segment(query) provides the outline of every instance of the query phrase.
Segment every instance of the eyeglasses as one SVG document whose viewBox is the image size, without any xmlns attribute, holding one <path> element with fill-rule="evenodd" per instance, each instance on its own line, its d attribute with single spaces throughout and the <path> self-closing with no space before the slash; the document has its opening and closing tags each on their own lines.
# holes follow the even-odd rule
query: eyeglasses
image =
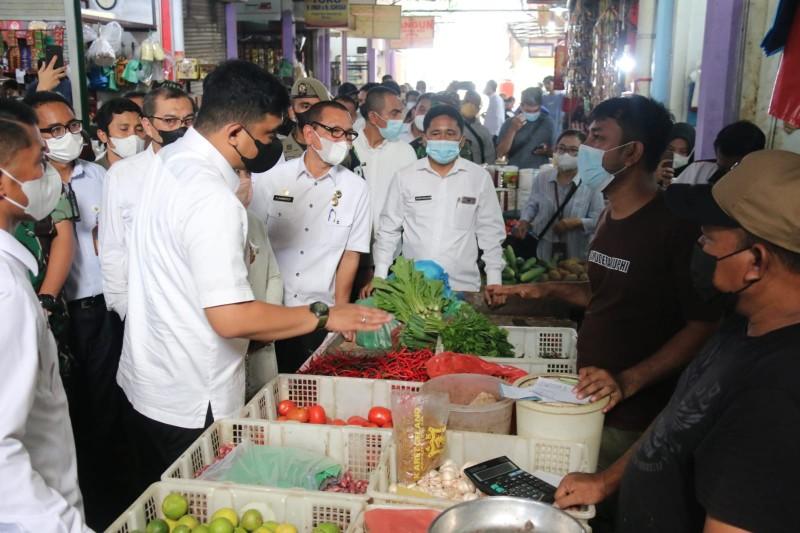
<svg viewBox="0 0 800 533">
<path fill-rule="evenodd" d="M 577 147 L 570 147 L 560 144 L 559 144 L 556 149 L 557 154 L 562 154 L 569 153 L 570 155 L 577 156 L 579 152 L 579 148 Z"/>
<path fill-rule="evenodd" d="M 183 118 L 173 117 L 164 117 L 152 116 L 148 118 L 152 119 L 157 119 L 163 121 L 167 127 L 172 128 L 177 128 L 180 124 L 188 128 L 192 126 L 195 119 L 195 115 L 189 115 Z"/>
<path fill-rule="evenodd" d="M 344 137 L 351 142 L 356 139 L 359 135 L 356 131 L 352 130 L 345 130 L 339 127 L 330 127 L 321 123 L 317 122 L 312 122 L 311 125 L 314 126 L 319 126 L 326 130 L 333 138 L 338 139 Z"/>
<path fill-rule="evenodd" d="M 45 128 L 40 128 L 40 132 L 43 133 L 50 134 L 54 139 L 59 139 L 65 136 L 68 132 L 75 134 L 82 132 L 82 121 L 75 119 L 64 125 L 59 124 Z"/>
</svg>

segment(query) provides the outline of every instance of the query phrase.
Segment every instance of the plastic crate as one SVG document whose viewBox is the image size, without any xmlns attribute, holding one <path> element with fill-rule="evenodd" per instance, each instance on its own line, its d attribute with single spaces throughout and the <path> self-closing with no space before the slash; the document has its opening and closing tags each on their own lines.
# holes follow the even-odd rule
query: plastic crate
<svg viewBox="0 0 800 533">
<path fill-rule="evenodd" d="M 178 479 L 201 483 L 205 481 L 194 479 L 197 472 L 213 463 L 222 445 L 229 443 L 236 445 L 249 440 L 256 444 L 296 448 L 322 454 L 338 462 L 358 480 L 366 480 L 379 463 L 382 451 L 391 439 L 391 430 L 378 430 L 351 426 L 347 427 L 296 423 L 278 423 L 249 419 L 222 419 L 210 426 L 162 475 L 161 480 Z M 365 495 L 348 495 L 353 498 L 365 499 Z"/>
<path fill-rule="evenodd" d="M 292 400 L 300 406 L 319 404 L 324 408 L 328 417 L 346 419 L 352 416 L 360 416 L 366 418 L 370 407 L 379 406 L 391 408 L 391 393 L 396 390 L 418 391 L 422 383 L 399 381 L 307 375 L 281 374 L 270 382 L 246 404 L 242 411 L 242 417 L 277 421 L 277 404 L 283 400 Z"/>
<path fill-rule="evenodd" d="M 189 502 L 189 513 L 202 522 L 207 522 L 216 510 L 227 507 L 235 509 L 241 515 L 247 509 L 258 509 L 266 520 L 293 523 L 301 533 L 310 533 L 312 529 L 321 523 L 329 522 L 336 523 L 344 533 L 360 533 L 364 527 L 358 523 L 359 516 L 363 522 L 364 501 L 324 492 L 315 493 L 302 491 L 263 488 L 255 489 L 244 486 L 213 483 L 191 483 L 179 480 L 171 480 L 154 483 L 115 521 L 106 529 L 106 533 L 131 533 L 135 531 L 144 531 L 148 522 L 156 518 L 163 518 L 160 504 L 169 493 L 178 492 L 184 495 Z"/>
<path fill-rule="evenodd" d="M 508 331 L 508 339 L 514 348 L 515 357 L 480 357 L 485 361 L 519 368 L 532 375 L 547 373 L 567 373 L 574 374 L 577 370 L 577 331 L 571 328 L 555 327 L 539 327 L 499 326 Z M 439 353 L 445 350 L 440 339 L 435 352 Z"/>
<path fill-rule="evenodd" d="M 588 471 L 588 464 L 584 444 L 493 434 L 453 431 L 446 431 L 446 446 L 441 460 L 451 459 L 460 466 L 467 462 L 481 462 L 505 455 L 521 468 L 529 472 L 542 472 L 562 476 L 570 472 Z M 422 498 L 389 492 L 389 487 L 398 481 L 395 458 L 396 448 L 393 441 L 385 449 L 381 457 L 379 467 L 372 472 L 367 494 L 372 498 L 374 503 L 387 503 L 425 506 L 438 503 L 448 505 L 453 505 L 458 502 L 437 498 Z M 590 506 L 583 510 L 569 513 L 579 519 L 587 519 L 594 516 L 594 507 Z"/>
</svg>

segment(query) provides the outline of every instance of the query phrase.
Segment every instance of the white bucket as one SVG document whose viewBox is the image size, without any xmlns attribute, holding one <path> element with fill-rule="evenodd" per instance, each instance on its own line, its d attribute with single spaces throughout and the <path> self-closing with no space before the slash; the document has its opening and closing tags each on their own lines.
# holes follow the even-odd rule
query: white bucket
<svg viewBox="0 0 800 533">
<path fill-rule="evenodd" d="M 584 405 L 560 403 L 547 403 L 531 401 L 516 401 L 517 432 L 519 436 L 583 443 L 586 447 L 589 472 L 596 471 L 605 413 L 601 412 L 611 400 L 607 397 L 596 402 Z M 537 376 L 529 376 L 519 379 L 514 385 L 518 387 L 532 387 L 538 377 L 563 378 L 577 379 L 577 376 L 569 374 L 544 374 Z"/>
</svg>

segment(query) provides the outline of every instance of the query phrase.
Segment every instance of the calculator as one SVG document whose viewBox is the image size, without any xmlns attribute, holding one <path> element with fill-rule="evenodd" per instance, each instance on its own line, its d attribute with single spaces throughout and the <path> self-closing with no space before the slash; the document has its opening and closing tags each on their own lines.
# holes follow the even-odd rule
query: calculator
<svg viewBox="0 0 800 533">
<path fill-rule="evenodd" d="M 497 495 L 517 497 L 535 500 L 545 503 L 554 503 L 555 487 L 523 470 L 505 456 L 502 456 L 465 469 L 464 472 L 480 491 L 490 496 Z"/>
</svg>

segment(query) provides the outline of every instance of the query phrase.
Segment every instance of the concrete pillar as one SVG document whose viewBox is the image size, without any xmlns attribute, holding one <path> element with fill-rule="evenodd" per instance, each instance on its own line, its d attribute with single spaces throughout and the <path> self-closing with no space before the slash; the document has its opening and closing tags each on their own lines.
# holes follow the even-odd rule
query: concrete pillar
<svg viewBox="0 0 800 533">
<path fill-rule="evenodd" d="M 652 97 L 663 103 L 668 103 L 669 96 L 671 64 L 672 61 L 674 0 L 659 0 L 657 4 L 656 17 L 656 28 L 654 44 Z"/>
<path fill-rule="evenodd" d="M 371 39 L 367 39 L 367 81 L 372 82 L 376 81 L 377 55 L 376 49 L 374 48 L 373 39 L 369 38 Z"/>
<path fill-rule="evenodd" d="M 228 59 L 238 59 L 238 41 L 237 18 L 237 13 L 236 4 L 229 3 L 225 5 L 226 40 L 226 50 Z"/>
<path fill-rule="evenodd" d="M 342 30 L 341 35 L 341 76 L 341 82 L 344 83 L 348 81 L 347 68 L 347 56 L 348 52 L 347 43 L 347 32 Z"/>
<path fill-rule="evenodd" d="M 176 58 L 183 58 L 185 50 L 184 47 L 184 31 L 183 8 L 183 4 L 182 0 L 171 0 L 171 14 L 172 28 L 173 50 Z"/>
<path fill-rule="evenodd" d="M 385 52 L 386 56 L 386 72 L 384 73 L 391 75 L 394 79 L 396 67 L 396 63 L 395 50 L 390 48 L 389 47 L 389 40 L 385 41 L 386 45 Z"/>
<path fill-rule="evenodd" d="M 639 5 L 639 15 L 636 42 L 636 60 L 634 80 L 635 86 L 635 92 L 644 96 L 649 96 L 652 76 L 652 65 L 654 32 L 656 12 L 656 0 L 640 0 Z"/>
<path fill-rule="evenodd" d="M 701 70 L 696 149 L 695 159 L 714 158 L 713 140 L 720 129 L 725 125 L 736 120 L 738 115 L 740 81 L 739 63 L 743 33 L 744 0 L 708 0 L 703 47 L 703 56 Z"/>
<path fill-rule="evenodd" d="M 283 57 L 290 61 L 293 66 L 295 63 L 295 54 L 294 50 L 295 34 L 294 15 L 292 10 L 288 9 L 282 11 L 281 20 L 281 33 Z"/>
<path fill-rule="evenodd" d="M 322 31 L 322 68 L 321 73 L 322 77 L 321 80 L 330 90 L 331 84 L 331 71 L 330 64 L 331 66 L 330 49 L 330 29 L 326 29 Z"/>
</svg>

